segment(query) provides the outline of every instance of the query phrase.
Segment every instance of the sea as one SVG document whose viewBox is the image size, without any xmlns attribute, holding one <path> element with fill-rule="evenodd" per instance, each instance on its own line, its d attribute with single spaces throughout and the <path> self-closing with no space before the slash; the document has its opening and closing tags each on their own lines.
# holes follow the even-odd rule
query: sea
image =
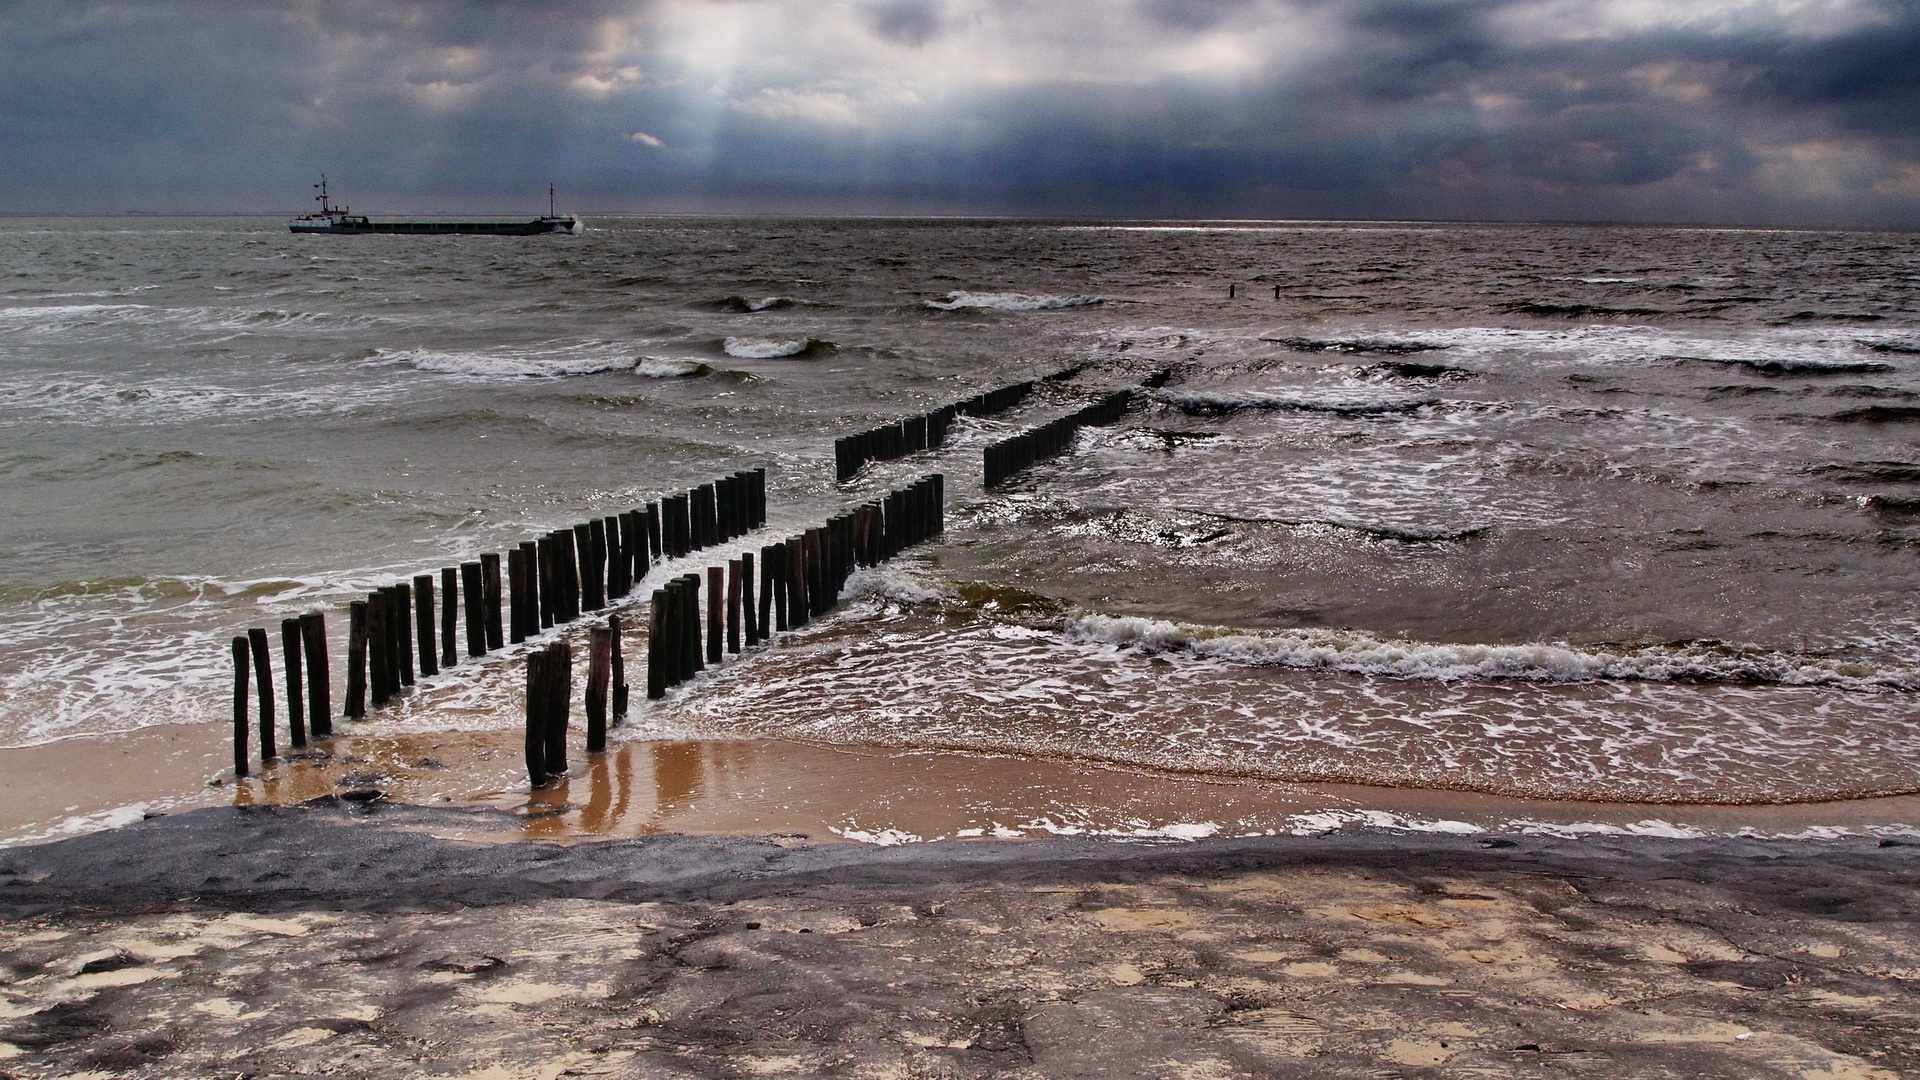
<svg viewBox="0 0 1920 1080">
<path fill-rule="evenodd" d="M 1906 233 L 1382 222 L 1209 222 L 592 217 L 578 236 L 296 236 L 272 218 L 0 218 L 0 748 L 175 725 L 222 725 L 230 715 L 232 635 L 306 611 L 326 611 L 341 681 L 347 601 L 369 590 L 747 468 L 767 469 L 770 527 L 734 546 L 749 551 L 930 471 L 946 476 L 946 534 L 850 581 L 836 614 L 633 709 L 616 740 L 775 740 L 1081 763 L 1198 783 L 1235 779 L 1603 803 L 1754 806 L 1830 803 L 1920 791 L 1920 236 Z M 1012 412 L 957 420 L 947 446 L 835 481 L 833 439 L 1009 384 L 1060 372 Z M 523 716 L 512 650 L 423 685 L 382 725 L 510 732 Z M 983 490 L 982 447 L 1168 368 L 1120 423 L 1083 429 L 1068 452 Z"/>
</svg>

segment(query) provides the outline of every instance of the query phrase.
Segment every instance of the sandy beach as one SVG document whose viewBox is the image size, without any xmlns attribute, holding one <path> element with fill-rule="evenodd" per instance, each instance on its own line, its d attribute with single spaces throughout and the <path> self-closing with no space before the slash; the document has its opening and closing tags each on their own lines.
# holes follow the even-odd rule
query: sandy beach
<svg viewBox="0 0 1920 1080">
<path fill-rule="evenodd" d="M 448 837 L 511 831 L 511 814 L 331 800 L 293 808 L 209 808 L 0 855 L 1 1071 L 13 1076 L 605 1076 L 1094 1077 L 1673 1076 L 1888 1080 L 1920 1068 L 1920 939 L 1914 932 L 1920 848 L 1899 841 L 1411 836 L 1352 828 L 1319 836 L 1148 842 L 1077 838 L 874 846 L 759 837 L 660 837 L 575 844 L 475 842 Z"/>
</svg>

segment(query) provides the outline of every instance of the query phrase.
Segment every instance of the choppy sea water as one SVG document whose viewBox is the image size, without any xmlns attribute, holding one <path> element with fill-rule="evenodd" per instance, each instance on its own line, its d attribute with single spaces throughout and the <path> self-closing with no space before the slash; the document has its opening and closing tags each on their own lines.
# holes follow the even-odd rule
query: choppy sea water
<svg viewBox="0 0 1920 1080">
<path fill-rule="evenodd" d="M 330 612 L 336 655 L 350 595 L 745 467 L 768 467 L 773 534 L 811 524 L 920 470 L 948 474 L 949 530 L 943 541 L 853 582 L 845 609 L 783 646 L 728 665 L 633 715 L 635 735 L 770 736 L 1035 754 L 1184 772 L 1633 801 L 1780 802 L 1920 791 L 1920 237 L 1903 234 L 1391 224 L 1184 224 L 646 218 L 591 221 L 584 235 L 543 237 L 296 237 L 264 219 L 0 220 L 0 655 L 0 746 L 227 715 L 227 637 L 317 606 Z M 946 450 L 833 484 L 832 438 L 1013 381 L 1085 363 L 1086 369 L 994 420 L 962 420 Z M 1073 451 L 988 494 L 979 488 L 981 446 L 1170 364 L 1176 376 L 1118 426 L 1084 431 Z M 508 726 L 520 715 L 514 680 L 463 670 L 441 689 L 447 725 Z"/>
</svg>

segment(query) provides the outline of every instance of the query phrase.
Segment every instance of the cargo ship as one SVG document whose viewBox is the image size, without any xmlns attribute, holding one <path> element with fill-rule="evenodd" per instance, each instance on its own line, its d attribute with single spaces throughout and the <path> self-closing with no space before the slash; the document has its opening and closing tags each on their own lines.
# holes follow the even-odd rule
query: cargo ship
<svg viewBox="0 0 1920 1080">
<path fill-rule="evenodd" d="M 319 192 L 315 200 L 321 203 L 321 211 L 292 219 L 288 224 L 292 233 L 351 234 L 451 234 L 521 236 L 557 233 L 580 233 L 584 225 L 573 215 L 560 216 L 555 212 L 553 187 L 549 188 L 549 215 L 529 221 L 509 222 L 417 221 L 376 222 L 363 215 L 352 215 L 346 206 L 335 207 L 331 204 L 326 177 L 322 175 L 320 183 L 314 185 Z"/>
</svg>

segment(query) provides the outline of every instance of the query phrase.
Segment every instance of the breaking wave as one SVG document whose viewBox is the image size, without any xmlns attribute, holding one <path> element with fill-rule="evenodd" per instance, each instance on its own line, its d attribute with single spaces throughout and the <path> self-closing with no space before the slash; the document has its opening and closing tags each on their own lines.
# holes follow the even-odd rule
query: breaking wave
<svg viewBox="0 0 1920 1080">
<path fill-rule="evenodd" d="M 375 359 L 405 363 L 420 371 L 483 378 L 522 378 L 578 376 L 633 368 L 635 361 L 631 354 L 611 343 L 591 342 L 577 345 L 543 349 L 508 348 L 464 351 L 446 351 L 425 349 L 377 350 Z"/>
<path fill-rule="evenodd" d="M 1473 678 L 1558 682 L 1587 682 L 1601 679 L 1670 682 L 1709 682 L 1834 687 L 1853 690 L 1908 690 L 1920 688 L 1920 672 L 1818 657 L 1740 648 L 1710 641 L 1693 641 L 1621 650 L 1587 650 L 1560 643 L 1513 645 L 1437 644 L 1380 638 L 1358 630 L 1309 630 L 1262 631 L 1183 624 L 1137 617 L 1095 615 L 1070 619 L 1064 629 L 1069 640 L 1133 646 L 1149 652 L 1181 652 L 1244 663 L 1448 681 Z"/>
<path fill-rule="evenodd" d="M 1040 311 L 1068 309 L 1098 305 L 1108 302 L 1108 298 L 1100 296 L 1059 296 L 1040 294 L 1008 293 L 974 293 L 963 291 L 954 291 L 946 294 L 942 300 L 925 300 L 926 307 L 943 311 L 966 310 Z"/>
<path fill-rule="evenodd" d="M 702 377 L 712 374 L 714 370 L 710 365 L 697 361 L 671 358 L 641 357 L 632 370 L 635 375 L 651 378 L 663 378 Z"/>
<path fill-rule="evenodd" d="M 779 359 L 815 355 L 837 349 L 833 342 L 807 337 L 760 337 L 732 336 L 724 339 L 722 349 L 729 356 L 746 359 Z"/>
</svg>

